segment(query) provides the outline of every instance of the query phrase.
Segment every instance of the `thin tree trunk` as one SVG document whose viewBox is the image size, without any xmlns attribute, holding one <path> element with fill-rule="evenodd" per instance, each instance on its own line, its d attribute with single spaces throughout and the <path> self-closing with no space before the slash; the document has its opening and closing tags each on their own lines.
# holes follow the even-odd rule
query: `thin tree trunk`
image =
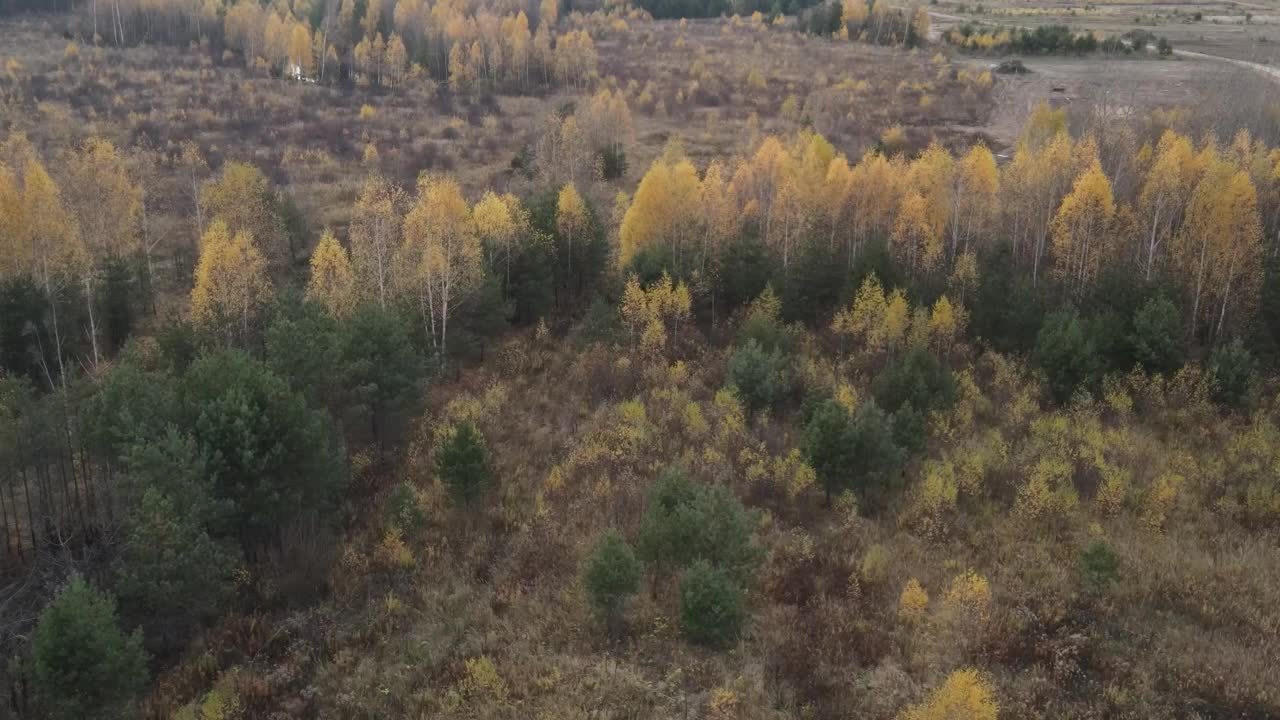
<svg viewBox="0 0 1280 720">
<path fill-rule="evenodd" d="M 100 355 L 98 341 L 98 336 L 92 286 L 92 270 L 85 272 L 84 282 L 85 298 L 88 312 L 90 327 L 90 333 L 94 367 L 96 368 L 100 362 Z"/>
</svg>

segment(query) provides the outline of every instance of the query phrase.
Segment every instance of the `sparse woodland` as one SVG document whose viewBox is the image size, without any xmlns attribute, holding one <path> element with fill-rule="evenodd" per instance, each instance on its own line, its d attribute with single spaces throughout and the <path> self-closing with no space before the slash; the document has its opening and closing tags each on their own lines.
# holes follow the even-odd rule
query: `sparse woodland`
<svg viewBox="0 0 1280 720">
<path fill-rule="evenodd" d="M 956 105 L 987 102 L 998 79 L 927 49 L 928 13 L 851 0 L 826 30 L 816 9 L 693 4 L 561 8 L 557 3 L 95 1 L 56 10 L 72 38 L 51 71 L 8 60 L 0 94 L 0 716 L 26 718 L 787 718 L 917 720 L 1023 718 L 1270 718 L 1280 714 L 1280 405 L 1280 153 L 1272 125 L 1172 108 L 1114 117 L 1035 106 L 1013 146 L 995 149 L 975 133 L 926 131 Z M 233 135 L 297 138 L 238 118 L 205 90 L 162 119 L 157 109 L 59 105 L 49 78 L 91 78 L 103 52 L 148 54 L 173 44 L 194 78 L 233 77 L 266 113 L 261 83 L 343 103 L 358 130 L 271 152 L 237 152 Z M 883 108 L 854 112 L 872 90 L 853 74 L 798 98 L 755 63 L 722 94 L 707 67 L 649 81 L 615 59 L 629 35 L 688 30 L 682 19 L 726 14 L 711 33 L 824 48 L 861 38 L 903 74 Z M 493 119 L 448 123 L 444 140 L 506 170 L 469 173 L 466 154 L 426 162 L 421 139 L 377 123 L 411 117 L 412 97 Z M 549 97 L 509 146 L 499 114 Z M 693 125 L 724 99 L 732 144 Z"/>
</svg>

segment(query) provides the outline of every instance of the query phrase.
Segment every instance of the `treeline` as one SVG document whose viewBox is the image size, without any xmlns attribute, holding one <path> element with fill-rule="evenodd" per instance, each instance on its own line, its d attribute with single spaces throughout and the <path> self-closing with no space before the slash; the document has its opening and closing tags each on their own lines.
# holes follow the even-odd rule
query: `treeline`
<svg viewBox="0 0 1280 720">
<path fill-rule="evenodd" d="M 464 90 L 480 85 L 512 91 L 525 91 L 552 83 L 581 87 L 596 71 L 596 54 L 591 35 L 584 29 L 555 30 L 561 14 L 558 0 L 470 8 L 446 3 L 434 5 L 417 0 L 333 0 L 286 4 L 245 0 L 192 3 L 175 1 L 106 0 L 80 4 L 80 31 L 89 38 L 124 46 L 143 42 L 202 43 L 216 53 L 238 58 L 249 68 L 279 76 L 324 82 L 357 81 L 374 85 L 393 86 L 421 76 Z"/>
<path fill-rule="evenodd" d="M 894 6 L 881 0 L 845 0 L 841 2 L 826 2 L 818 5 L 801 16 L 800 25 L 803 30 L 814 35 L 835 36 L 861 42 L 885 45 L 902 45 L 908 47 L 915 47 L 928 41 L 930 23 L 927 10 L 922 7 L 914 6 L 905 8 Z"/>
<path fill-rule="evenodd" d="M 790 15 L 798 14 L 805 9 L 818 4 L 818 0 L 640 0 L 636 4 L 656 19 L 689 18 L 712 18 L 724 15 L 750 15 L 757 12 L 774 17 L 785 14 Z"/>
<path fill-rule="evenodd" d="M 945 34 L 948 43 L 965 49 L 1034 55 L 1062 53 L 1085 54 L 1099 51 L 1110 54 L 1128 54 L 1145 52 L 1148 46 L 1154 47 L 1161 56 L 1172 55 L 1173 47 L 1166 37 L 1157 37 L 1147 31 L 1135 30 L 1103 38 L 1091 31 L 1077 33 L 1064 25 L 1042 25 L 1033 29 L 1019 28 L 993 28 L 972 23 L 965 23 Z"/>
<path fill-rule="evenodd" d="M 1064 113 L 1041 106 L 1033 116 L 1011 162 L 1000 168 L 988 149 L 978 145 L 958 157 L 936 143 L 914 158 L 872 151 L 852 165 L 819 135 L 804 133 L 793 139 L 767 138 L 754 153 L 731 164 L 715 161 L 701 173 L 677 152 L 664 155 L 646 173 L 619 225 L 620 262 L 649 278 L 663 267 L 705 290 L 694 299 L 708 311 L 738 303 L 764 285 L 743 289 L 746 278 L 768 278 L 784 296 L 786 309 L 795 319 L 821 317 L 858 287 L 859 274 L 873 270 L 927 304 L 944 293 L 972 310 L 973 331 L 999 349 L 1031 351 L 1049 309 L 1074 306 L 1113 338 L 1123 336 L 1147 302 L 1157 302 L 1141 322 L 1159 322 L 1180 349 L 1219 345 L 1247 337 L 1254 348 L 1276 347 L 1269 298 L 1276 280 L 1265 248 L 1280 229 L 1279 153 L 1242 133 L 1224 146 L 1209 138 L 1197 144 L 1176 131 L 1153 127 L 1144 131 L 1074 138 L 1066 132 Z M 1117 344 L 1086 334 L 1080 336 L 1117 368 L 1129 361 Z"/>
</svg>

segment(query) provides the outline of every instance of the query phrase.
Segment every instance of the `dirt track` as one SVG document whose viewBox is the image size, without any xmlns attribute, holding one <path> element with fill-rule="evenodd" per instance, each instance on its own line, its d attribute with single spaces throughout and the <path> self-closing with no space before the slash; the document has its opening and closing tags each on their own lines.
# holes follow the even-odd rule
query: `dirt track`
<svg viewBox="0 0 1280 720">
<path fill-rule="evenodd" d="M 1242 60 L 1206 53 L 1174 48 L 1173 53 L 1178 56 L 1186 58 L 1227 63 L 1257 71 L 1280 83 L 1280 68 L 1246 60 Z M 945 13 L 929 11 L 931 19 L 944 21 L 948 23 L 968 23 L 1008 27 L 1006 23 L 994 23 L 989 21 Z M 940 39 L 943 29 L 934 24 L 930 31 L 930 39 Z M 1033 29 L 1027 26 L 1017 26 L 1021 29 Z M 1155 51 L 1150 46 L 1147 51 Z M 1258 4 L 1253 7 L 1266 7 Z M 1248 3 L 1238 3 L 1236 4 L 1251 5 Z"/>
<path fill-rule="evenodd" d="M 1208 60 L 1227 63 L 1254 70 L 1280 82 L 1280 68 L 1273 67 L 1259 63 L 1186 50 L 1173 49 L 1174 54 L 1183 57 Z"/>
</svg>

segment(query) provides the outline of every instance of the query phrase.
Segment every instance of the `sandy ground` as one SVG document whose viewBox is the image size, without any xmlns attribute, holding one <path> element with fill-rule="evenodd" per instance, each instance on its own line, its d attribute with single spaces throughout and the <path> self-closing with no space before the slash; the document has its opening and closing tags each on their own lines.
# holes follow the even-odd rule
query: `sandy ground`
<svg viewBox="0 0 1280 720">
<path fill-rule="evenodd" d="M 968 6 L 945 2 L 931 12 L 937 30 L 946 30 L 963 21 L 1009 27 L 1032 27 L 1045 24 L 1065 24 L 1077 30 L 1092 30 L 1106 35 L 1119 34 L 1137 28 L 1168 38 L 1176 48 L 1192 52 L 1280 67 L 1280 3 L 1235 2 L 1127 3 L 1076 4 L 1034 0 L 1030 3 L 998 1 L 981 3 L 987 10 L 980 14 L 969 13 Z M 1044 13 L 1028 14 L 1027 10 L 1035 8 Z M 1201 13 L 1201 20 L 1193 19 L 1196 12 Z"/>
<path fill-rule="evenodd" d="M 1007 149 L 1015 143 L 1030 112 L 1037 103 L 1047 101 L 1056 106 L 1099 104 L 1119 117 L 1146 113 L 1157 107 L 1186 106 L 1194 102 L 1201 88 L 1235 73 L 1251 71 L 1207 60 L 1181 59 L 1164 60 L 1142 59 L 1101 61 L 1096 58 L 1038 57 L 1020 58 L 1031 72 L 1021 75 L 998 75 L 996 90 L 993 96 L 996 106 L 983 130 L 991 137 L 996 150 Z M 992 58 L 992 65 L 998 64 L 1001 58 Z"/>
</svg>

